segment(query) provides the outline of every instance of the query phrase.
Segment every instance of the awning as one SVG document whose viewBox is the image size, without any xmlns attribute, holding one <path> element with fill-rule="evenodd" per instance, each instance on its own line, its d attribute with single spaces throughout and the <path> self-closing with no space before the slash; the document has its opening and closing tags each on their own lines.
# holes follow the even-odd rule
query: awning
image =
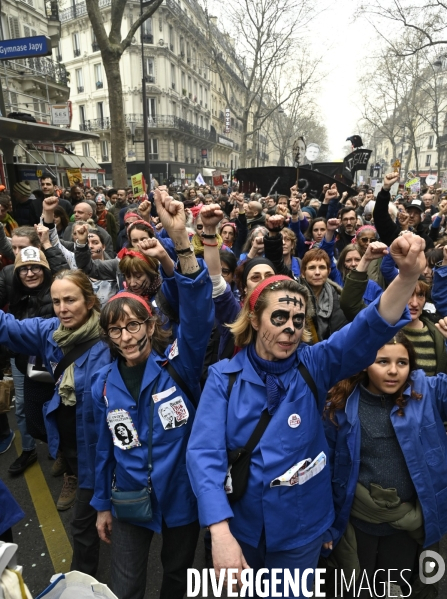
<svg viewBox="0 0 447 599">
<path fill-rule="evenodd" d="M 56 156 L 57 166 L 61 168 L 79 168 L 84 171 L 96 171 L 101 170 L 102 167 L 91 157 L 58 153 L 54 154 L 49 152 L 40 152 L 31 149 L 27 151 L 39 165 L 42 161 L 43 158 L 48 165 L 54 165 L 54 159 Z"/>
<path fill-rule="evenodd" d="M 0 117 L 0 145 L 2 140 L 19 140 L 31 143 L 61 143 L 66 144 L 78 141 L 98 140 L 100 135 L 69 129 L 65 129 L 49 125 L 43 125 L 35 123 Z"/>
<path fill-rule="evenodd" d="M 202 176 L 207 177 L 212 177 L 212 173 L 213 173 L 215 169 L 207 168 L 203 167 L 205 168 L 200 169 L 202 170 Z"/>
</svg>

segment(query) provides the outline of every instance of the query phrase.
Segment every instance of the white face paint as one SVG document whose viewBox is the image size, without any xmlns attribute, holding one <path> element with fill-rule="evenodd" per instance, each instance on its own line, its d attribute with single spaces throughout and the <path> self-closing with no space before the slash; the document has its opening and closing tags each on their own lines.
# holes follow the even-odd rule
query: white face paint
<svg viewBox="0 0 447 599">
<path fill-rule="evenodd" d="M 265 360 L 274 361 L 287 358 L 296 350 L 300 342 L 304 330 L 306 305 L 305 300 L 300 294 L 288 291 L 280 290 L 269 293 L 269 304 L 262 314 L 260 322 L 253 318 L 252 325 L 257 332 L 256 347 L 257 354 Z"/>
</svg>

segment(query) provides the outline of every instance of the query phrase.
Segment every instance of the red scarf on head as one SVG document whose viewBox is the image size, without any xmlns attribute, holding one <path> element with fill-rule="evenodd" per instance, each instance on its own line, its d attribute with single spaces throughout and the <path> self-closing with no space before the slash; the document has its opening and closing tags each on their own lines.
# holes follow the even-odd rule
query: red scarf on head
<svg viewBox="0 0 447 599">
<path fill-rule="evenodd" d="M 105 208 L 101 214 L 98 214 L 97 212 L 97 225 L 100 226 L 105 229 L 107 228 L 107 223 L 106 219 L 108 211 Z"/>
</svg>

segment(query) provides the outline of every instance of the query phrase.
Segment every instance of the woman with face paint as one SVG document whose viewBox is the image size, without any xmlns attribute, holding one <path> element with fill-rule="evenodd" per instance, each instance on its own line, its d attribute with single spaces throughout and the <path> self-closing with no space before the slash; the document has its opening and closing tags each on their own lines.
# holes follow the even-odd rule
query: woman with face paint
<svg viewBox="0 0 447 599">
<path fill-rule="evenodd" d="M 200 523 L 211 530 L 214 569 L 236 568 L 239 585 L 243 568 L 289 569 L 293 578 L 295 569 L 316 568 L 322 545 L 328 548 L 332 545 L 331 527 L 334 519 L 330 469 L 327 464 L 328 448 L 321 419 L 328 391 L 337 381 L 355 373 L 371 364 L 379 348 L 409 320 L 406 303 L 425 264 L 423 239 L 415 236 L 396 240 L 390 250 L 400 269 L 399 275 L 378 300 L 358 315 L 354 322 L 335 333 L 326 341 L 310 346 L 300 344 L 310 338 L 306 324 L 310 309 L 308 290 L 299 283 L 280 275 L 260 282 L 247 298 L 238 318 L 230 327 L 241 350 L 232 360 L 220 362 L 210 368 L 188 447 L 187 458 L 188 471 L 198 502 Z M 230 503 L 226 494 L 232 492 L 233 484 L 227 454 L 245 447 L 261 417 L 265 427 L 262 437 L 251 453 L 245 489 L 237 501 Z M 276 570 L 274 575 L 284 593 L 283 575 Z M 307 579 L 307 589 L 312 590 L 313 577 L 311 573 Z"/>
<path fill-rule="evenodd" d="M 212 285 L 205 265 L 194 255 L 185 226 L 185 214 L 183 204 L 170 198 L 163 187 L 154 193 L 158 215 L 175 244 L 179 257 L 179 265 L 174 274 L 179 296 L 180 320 L 176 341 L 168 347 L 169 334 L 144 297 L 127 292 L 119 293 L 107 303 L 101 314 L 101 325 L 115 360 L 111 365 L 99 371 L 92 388 L 99 439 L 96 449 L 96 481 L 92 506 L 98 510 L 97 528 L 101 539 L 111 544 L 111 590 L 121 599 L 142 599 L 145 595 L 148 554 L 154 531 L 163 535 L 162 561 L 164 572 L 160 596 L 167 599 L 182 599 L 186 591 L 187 568 L 192 567 L 199 530 L 196 502 L 187 475 L 185 463 L 186 446 L 190 433 L 200 392 L 199 384 L 207 345 L 213 324 Z M 151 486 L 152 520 L 146 521 L 137 518 L 126 520 L 114 508 L 111 499 L 111 488 L 124 492 L 144 489 Z M 172 370 L 183 381 L 181 386 L 172 375 Z"/>
<path fill-rule="evenodd" d="M 329 449 L 328 457 L 333 475 L 332 481 L 336 519 L 332 529 L 334 550 L 330 561 L 349 581 L 354 573 L 357 590 L 365 573 L 369 582 L 376 580 L 376 589 L 385 587 L 388 572 L 395 571 L 393 579 L 401 588 L 403 596 L 423 596 L 428 590 L 413 572 L 418 552 L 429 547 L 439 552 L 438 543 L 447 532 L 447 463 L 445 459 L 447 440 L 443 424 L 447 417 L 447 376 L 442 372 L 430 378 L 417 367 L 418 354 L 404 332 L 400 331 L 380 349 L 374 359 L 366 369 L 334 386 L 329 393 L 324 422 Z M 447 338 L 447 320 L 442 318 L 436 326 L 442 339 Z M 364 590 L 357 597 L 370 597 L 366 584 L 362 584 Z"/>
</svg>

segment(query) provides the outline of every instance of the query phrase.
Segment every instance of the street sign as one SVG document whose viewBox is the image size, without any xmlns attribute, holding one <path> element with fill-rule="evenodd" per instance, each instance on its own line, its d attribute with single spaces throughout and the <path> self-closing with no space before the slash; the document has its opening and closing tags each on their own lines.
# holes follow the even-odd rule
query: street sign
<svg viewBox="0 0 447 599">
<path fill-rule="evenodd" d="M 62 104 L 58 105 L 52 105 L 51 109 L 52 125 L 70 125 L 71 120 L 70 116 L 70 112 L 68 104 Z"/>
<path fill-rule="evenodd" d="M 24 58 L 42 56 L 50 56 L 52 53 L 51 38 L 44 36 L 32 36 L 34 37 L 19 38 L 0 41 L 0 60 L 7 60 Z"/>
</svg>

